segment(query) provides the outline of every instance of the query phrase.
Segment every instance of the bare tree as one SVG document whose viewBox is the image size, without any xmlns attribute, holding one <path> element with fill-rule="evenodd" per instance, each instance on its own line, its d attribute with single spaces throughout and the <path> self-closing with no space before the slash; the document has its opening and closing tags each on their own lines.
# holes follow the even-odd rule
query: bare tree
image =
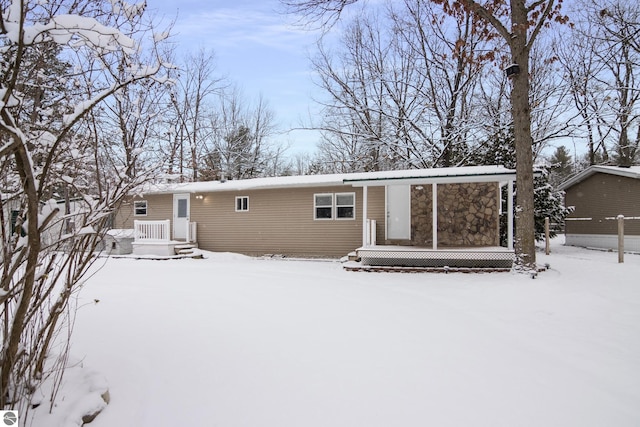
<svg viewBox="0 0 640 427">
<path fill-rule="evenodd" d="M 463 163 L 467 154 L 474 113 L 470 107 L 482 69 L 491 55 L 483 47 L 486 40 L 483 32 L 478 29 L 479 23 L 467 12 L 459 16 L 442 18 L 442 11 L 435 5 L 413 0 L 407 0 L 400 6 L 390 6 L 384 15 L 362 14 L 348 25 L 341 42 L 342 50 L 332 55 L 319 44 L 319 54 L 314 61 L 314 67 L 320 77 L 320 83 L 330 96 L 325 103 L 325 140 L 321 145 L 324 161 L 348 170 L 370 170 L 396 168 L 429 167 L 437 165 L 450 166 Z"/>
<path fill-rule="evenodd" d="M 202 179 L 242 179 L 277 175 L 282 165 L 282 148 L 271 143 L 271 138 L 275 132 L 275 123 L 274 114 L 262 96 L 252 105 L 244 99 L 239 89 L 233 88 L 218 96 L 217 109 L 209 115 L 211 132 L 206 152 L 202 158 Z"/>
<path fill-rule="evenodd" d="M 206 152 L 206 142 L 210 137 L 212 130 L 209 126 L 208 118 L 213 110 L 213 102 L 217 95 L 222 92 L 226 84 L 223 78 L 215 74 L 215 54 L 209 50 L 200 49 L 196 54 L 189 54 L 184 58 L 182 67 L 172 72 L 174 87 L 170 94 L 170 103 L 173 109 L 172 120 L 168 123 L 167 134 L 169 141 L 168 153 L 169 157 L 169 173 L 179 173 L 181 180 L 187 178 L 187 173 L 190 173 L 189 180 L 195 181 L 199 180 L 199 167 L 202 158 Z M 174 171 L 176 164 L 178 170 Z"/>
<path fill-rule="evenodd" d="M 95 258 L 93 254 L 105 229 L 109 214 L 126 194 L 145 178 L 119 172 L 97 175 L 101 140 L 90 137 L 91 126 L 79 126 L 96 108 L 131 84 L 151 79 L 161 80 L 162 61 L 155 48 L 165 34 L 155 33 L 149 23 L 140 19 L 145 7 L 121 2 L 84 1 L 70 2 L 53 0 L 48 2 L 30 1 L 2 1 L 0 28 L 2 59 L 0 63 L 0 166 L 3 178 L 0 194 L 2 209 L 0 216 L 2 243 L 0 274 L 0 310 L 2 345 L 0 356 L 0 407 L 20 409 L 26 415 L 33 394 L 52 365 L 58 374 L 64 367 L 68 341 L 62 335 L 73 299 Z M 152 54 L 144 65 L 135 54 L 142 39 Z M 59 361 L 48 366 L 54 340 L 62 344 Z M 57 199 L 66 199 L 63 216 Z"/>
<path fill-rule="evenodd" d="M 608 123 L 615 136 L 614 146 L 618 163 L 623 166 L 631 166 L 637 159 L 640 146 L 640 53 L 638 49 L 640 29 L 640 7 L 637 3 L 614 0 L 584 2 L 584 10 L 587 14 L 586 19 L 591 23 L 590 27 L 594 30 L 591 34 L 578 34 L 582 37 L 588 37 L 593 40 L 594 54 L 603 66 L 600 73 L 595 78 L 605 85 L 607 90 L 606 102 L 614 119 Z"/>
</svg>

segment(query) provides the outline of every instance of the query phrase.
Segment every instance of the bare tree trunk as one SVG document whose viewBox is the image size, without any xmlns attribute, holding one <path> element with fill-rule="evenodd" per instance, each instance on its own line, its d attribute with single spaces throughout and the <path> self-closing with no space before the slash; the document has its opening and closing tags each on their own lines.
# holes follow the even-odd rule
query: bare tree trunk
<svg viewBox="0 0 640 427">
<path fill-rule="evenodd" d="M 518 65 L 520 72 L 513 75 L 512 82 L 511 99 L 516 157 L 516 175 L 517 203 L 515 216 L 516 226 L 515 247 L 517 258 L 517 267 L 527 269 L 534 269 L 536 260 L 535 254 L 534 221 L 534 196 L 532 139 L 531 132 L 531 112 L 529 102 L 529 49 L 527 45 L 527 12 L 523 0 L 512 0 L 511 5 L 513 36 L 510 45 L 513 63 Z"/>
</svg>

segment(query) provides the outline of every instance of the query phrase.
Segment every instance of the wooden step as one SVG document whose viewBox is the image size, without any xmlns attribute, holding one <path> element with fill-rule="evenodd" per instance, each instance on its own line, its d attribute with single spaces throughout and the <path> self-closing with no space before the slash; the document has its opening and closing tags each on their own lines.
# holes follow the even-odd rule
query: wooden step
<svg viewBox="0 0 640 427">
<path fill-rule="evenodd" d="M 185 244 L 175 245 L 174 250 L 177 256 L 178 255 L 186 255 L 193 254 L 196 247 L 196 245 L 187 243 Z"/>
</svg>

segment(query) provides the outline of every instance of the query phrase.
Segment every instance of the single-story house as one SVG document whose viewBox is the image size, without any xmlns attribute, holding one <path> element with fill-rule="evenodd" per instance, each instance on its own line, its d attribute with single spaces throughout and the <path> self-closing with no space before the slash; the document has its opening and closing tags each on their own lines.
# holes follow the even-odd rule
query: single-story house
<svg viewBox="0 0 640 427">
<path fill-rule="evenodd" d="M 512 230 L 513 183 L 516 171 L 499 166 L 466 167 L 264 178 L 157 185 L 132 198 L 119 208 L 113 226 L 120 229 L 135 228 L 134 252 L 143 253 L 157 240 L 194 242 L 203 250 L 243 253 L 253 255 L 279 255 L 291 257 L 342 257 L 355 251 L 364 264 L 423 265 L 438 251 L 438 255 L 470 252 L 453 258 L 498 259 L 511 264 L 513 257 L 513 235 L 509 232 L 507 247 L 500 247 L 500 215 L 504 209 L 508 214 L 509 230 Z M 448 264 L 466 265 L 474 262 L 454 260 Z M 503 199 L 501 189 L 505 185 L 509 188 Z"/>
<path fill-rule="evenodd" d="M 574 206 L 574 211 L 565 221 L 566 245 L 610 249 L 618 249 L 618 216 L 622 214 L 625 218 L 624 225 L 624 240 L 625 250 L 640 252 L 640 166 L 625 167 L 607 166 L 591 166 L 561 184 L 560 189 L 565 191 L 565 206 Z"/>
</svg>

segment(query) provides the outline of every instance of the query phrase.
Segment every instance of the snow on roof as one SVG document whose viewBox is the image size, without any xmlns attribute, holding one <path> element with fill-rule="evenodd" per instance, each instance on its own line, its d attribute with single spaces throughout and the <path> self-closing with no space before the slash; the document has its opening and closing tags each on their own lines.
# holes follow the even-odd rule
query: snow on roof
<svg viewBox="0 0 640 427">
<path fill-rule="evenodd" d="M 495 177 L 496 179 L 515 178 L 515 171 L 501 166 L 467 166 L 464 167 L 420 169 L 389 171 L 353 173 L 295 176 L 286 176 L 237 180 L 163 184 L 156 185 L 143 192 L 147 194 L 164 194 L 181 192 L 190 193 L 232 191 L 302 187 L 310 187 L 333 186 L 366 182 L 396 180 L 442 179 L 455 177 L 463 179 L 467 178 L 471 182 L 481 177 Z"/>
<path fill-rule="evenodd" d="M 604 173 L 614 175 L 627 177 L 636 179 L 640 179 L 640 166 L 623 167 L 615 166 L 607 166 L 593 165 L 573 176 L 559 186 L 560 190 L 564 190 L 582 181 L 596 173 Z"/>
</svg>

